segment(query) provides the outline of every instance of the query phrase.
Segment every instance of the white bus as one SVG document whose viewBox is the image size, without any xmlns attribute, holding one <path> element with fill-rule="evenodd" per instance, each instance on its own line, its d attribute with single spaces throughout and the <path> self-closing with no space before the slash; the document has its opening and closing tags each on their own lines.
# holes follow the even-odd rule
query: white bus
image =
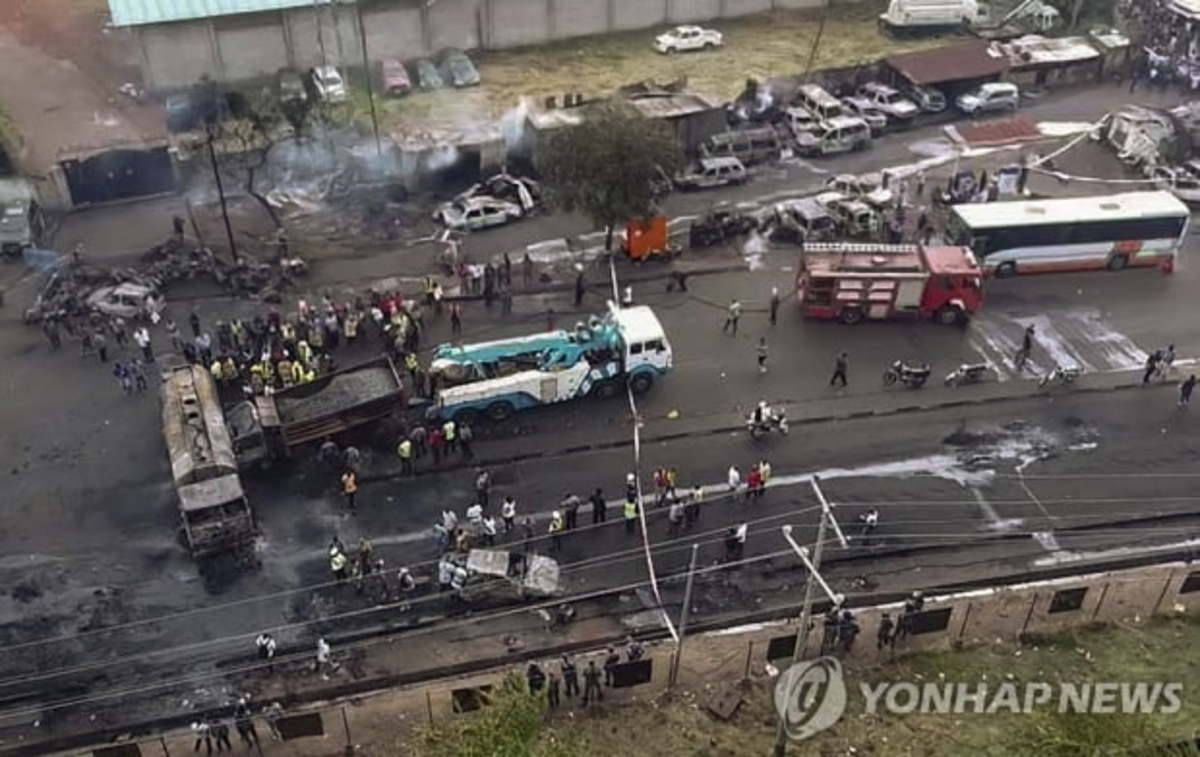
<svg viewBox="0 0 1200 757">
<path fill-rule="evenodd" d="M 952 206 L 946 234 L 950 244 L 971 247 L 986 272 L 1001 277 L 1032 273 L 1106 269 L 1116 272 L 1130 266 L 1161 266 L 1166 272 L 1173 270 L 1175 258 L 1187 232 L 1190 215 L 1187 206 L 1167 191 L 1144 191 L 1111 195 L 1060 199 L 958 204 Z"/>
</svg>

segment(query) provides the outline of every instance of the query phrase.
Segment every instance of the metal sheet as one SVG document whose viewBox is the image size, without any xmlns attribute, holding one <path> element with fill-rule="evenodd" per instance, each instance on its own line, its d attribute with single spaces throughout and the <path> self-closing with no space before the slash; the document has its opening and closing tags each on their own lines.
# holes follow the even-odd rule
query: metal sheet
<svg viewBox="0 0 1200 757">
<path fill-rule="evenodd" d="M 291 8 L 314 6 L 314 0 L 108 0 L 113 26 L 132 26 L 215 17 L 238 14 L 281 10 Z M 319 4 L 327 4 L 329 0 L 321 0 Z"/>
</svg>

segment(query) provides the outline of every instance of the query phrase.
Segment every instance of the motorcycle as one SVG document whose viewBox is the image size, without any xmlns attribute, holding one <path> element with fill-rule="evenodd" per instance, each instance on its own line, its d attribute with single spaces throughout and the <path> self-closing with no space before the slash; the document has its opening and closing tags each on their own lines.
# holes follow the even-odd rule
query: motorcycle
<svg viewBox="0 0 1200 757">
<path fill-rule="evenodd" d="M 986 363 L 976 363 L 972 364 L 961 364 L 944 378 L 945 386 L 959 386 L 970 383 L 977 383 L 986 379 L 993 369 Z"/>
<path fill-rule="evenodd" d="M 891 386 L 898 381 L 909 388 L 914 389 L 923 387 L 931 372 L 929 364 L 910 365 L 897 360 L 883 372 L 883 382 L 885 386 Z"/>
<path fill-rule="evenodd" d="M 747 431 L 752 439 L 757 439 L 774 431 L 786 436 L 789 432 L 789 427 L 785 411 L 781 408 L 773 408 L 763 407 L 763 411 L 757 419 L 753 411 L 747 418 L 746 423 Z"/>
<path fill-rule="evenodd" d="M 1039 387 L 1044 387 L 1053 383 L 1060 383 L 1066 385 L 1072 384 L 1081 374 L 1081 369 L 1075 366 L 1066 366 L 1056 365 L 1054 369 L 1049 373 L 1044 375 L 1040 378 L 1038 383 Z"/>
</svg>

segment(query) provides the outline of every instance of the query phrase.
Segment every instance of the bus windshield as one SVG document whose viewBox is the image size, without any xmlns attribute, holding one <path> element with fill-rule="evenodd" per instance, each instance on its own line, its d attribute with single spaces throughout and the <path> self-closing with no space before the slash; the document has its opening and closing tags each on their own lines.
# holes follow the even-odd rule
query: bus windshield
<svg viewBox="0 0 1200 757">
<path fill-rule="evenodd" d="M 1170 271 L 1190 220 L 1189 208 L 1168 192 L 1134 192 L 1115 195 L 1061 199 L 962 204 L 953 206 L 945 234 L 950 244 L 969 245 L 989 273 L 1008 276 L 1020 272 L 1080 271 L 1098 269 L 1120 270 L 1129 267 L 1160 266 Z"/>
</svg>

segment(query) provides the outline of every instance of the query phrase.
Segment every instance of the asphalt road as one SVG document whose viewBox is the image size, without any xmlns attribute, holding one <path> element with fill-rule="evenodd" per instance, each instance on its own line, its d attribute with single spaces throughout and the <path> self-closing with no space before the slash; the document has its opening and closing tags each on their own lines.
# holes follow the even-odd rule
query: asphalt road
<svg viewBox="0 0 1200 757">
<path fill-rule="evenodd" d="M 742 436 L 706 432 L 731 423 L 760 397 L 786 402 L 795 414 L 834 407 L 844 415 L 896 402 L 878 378 L 892 358 L 929 360 L 939 375 L 960 362 L 990 361 L 1003 382 L 1021 378 L 1008 361 L 1026 324 L 1039 328 L 1032 370 L 1047 371 L 1056 359 L 1076 361 L 1090 373 L 1136 368 L 1148 352 L 1172 341 L 1183 358 L 1200 356 L 1194 329 L 1195 244 L 1189 244 L 1173 277 L 1147 271 L 990 281 L 986 311 L 965 331 L 916 322 L 851 327 L 802 321 L 788 304 L 773 328 L 762 311 L 772 285 L 790 293 L 796 251 L 780 247 L 758 255 L 751 271 L 693 277 L 689 293 L 667 292 L 661 280 L 634 285 L 635 300 L 656 307 L 675 348 L 677 369 L 639 403 L 645 435 L 677 437 L 643 448 L 642 470 L 674 464 L 684 482 L 718 486 L 730 464 L 744 468 L 761 455 L 771 459 L 778 485 L 757 503 L 715 501 L 703 515 L 703 561 L 718 559 L 724 528 L 752 520 L 748 556 L 783 549 L 776 526 L 792 521 L 810 539 L 815 505 L 803 475 L 824 470 L 825 488 L 848 524 L 871 505 L 882 511 L 877 550 L 1038 532 L 1019 544 L 1020 560 L 1060 559 L 1077 547 L 1093 551 L 1144 540 L 1179 540 L 1181 531 L 1072 534 L 1071 528 L 1158 511 L 1192 512 L 1195 495 L 1189 474 L 1196 447 L 1194 419 L 1174 410 L 1171 388 L 1054 397 L 799 427 L 791 436 L 754 447 Z M 366 533 L 390 565 L 417 564 L 434 555 L 425 531 L 442 508 L 465 509 L 472 495 L 470 468 L 400 480 L 384 430 L 357 439 L 369 456 L 358 518 L 342 518 L 330 477 L 305 462 L 247 482 L 263 531 L 263 570 L 247 574 L 221 563 L 198 570 L 174 540 L 176 517 L 154 398 L 124 398 L 103 366 L 81 361 L 70 348 L 55 356 L 11 306 L 0 320 L 0 352 L 6 360 L 0 443 L 7 464 L 7 506 L 0 523 L 0 578 L 13 589 L 0 599 L 0 643 L 16 644 L 184 612 L 183 617 L 27 649 L 7 659 L 10 674 L 79 665 L 84 661 L 156 650 L 179 661 L 176 647 L 210 641 L 195 657 L 209 664 L 250 641 L 221 639 L 368 607 L 345 591 L 304 589 L 329 578 L 323 549 L 335 531 L 349 544 Z M 535 411 L 503 426 L 485 429 L 477 452 L 492 460 L 542 456 L 496 468 L 497 492 L 514 491 L 523 512 L 546 512 L 568 492 L 586 493 L 598 485 L 615 498 L 633 459 L 627 443 L 633 420 L 620 400 Z M 826 172 L 855 172 L 912 160 L 936 130 L 918 130 L 885 138 L 872 152 L 770 170 L 742 189 L 671 198 L 671 215 L 695 214 L 717 200 L 739 201 L 822 183 Z M 644 560 L 618 524 L 567 537 L 560 556 L 570 592 L 586 591 L 644 580 Z M 469 339 L 541 329 L 549 307 L 563 326 L 578 316 L 563 295 L 520 297 L 508 321 L 472 304 L 466 314 Z M 479 255 L 580 231 L 578 218 L 543 216 L 467 240 Z M 1085 121 L 1124 99 L 1122 92 L 1108 89 L 1070 92 L 1027 109 L 1042 119 Z M 693 535 L 668 539 L 660 511 L 649 522 L 661 573 L 681 570 Z M 153 658 L 142 665 L 116 665 L 81 684 L 87 691 L 167 670 Z M 387 276 L 403 265 L 390 253 L 354 260 L 353 275 Z M 851 385 L 842 393 L 826 385 L 835 352 L 850 352 Z M 735 296 L 749 305 L 736 337 L 720 334 L 724 305 Z M 945 389 L 935 383 L 920 392 L 922 402 L 970 396 L 981 388 Z M 252 305 L 208 298 L 197 301 L 205 318 Z M 920 556 L 870 566 L 878 577 L 919 567 Z M 996 546 L 962 547 L 962 562 L 1001 560 Z M 754 347 L 761 334 L 770 340 L 770 371 L 757 374 Z M 584 311 L 602 310 L 606 290 L 598 269 Z M 17 687 L 44 699 L 61 680 L 37 678 Z M 705 263 L 738 262 L 744 252 L 733 247 L 706 254 Z M 346 273 L 330 263 L 317 271 L 314 287 Z M 348 629 L 378 621 L 365 615 L 322 627 Z M 452 609 L 435 599 L 414 612 L 438 616 Z M 304 627 L 281 632 L 284 641 L 308 644 Z M 1022 455 L 1039 457 L 1013 479 Z M 712 603 L 711 612 L 738 607 L 726 598 Z M 432 342 L 447 336 L 443 322 L 433 327 Z M 134 222 L 109 233 L 137 235 Z M 982 482 L 979 469 L 996 469 L 996 477 Z M 936 570 L 911 577 L 936 582 Z"/>
</svg>

